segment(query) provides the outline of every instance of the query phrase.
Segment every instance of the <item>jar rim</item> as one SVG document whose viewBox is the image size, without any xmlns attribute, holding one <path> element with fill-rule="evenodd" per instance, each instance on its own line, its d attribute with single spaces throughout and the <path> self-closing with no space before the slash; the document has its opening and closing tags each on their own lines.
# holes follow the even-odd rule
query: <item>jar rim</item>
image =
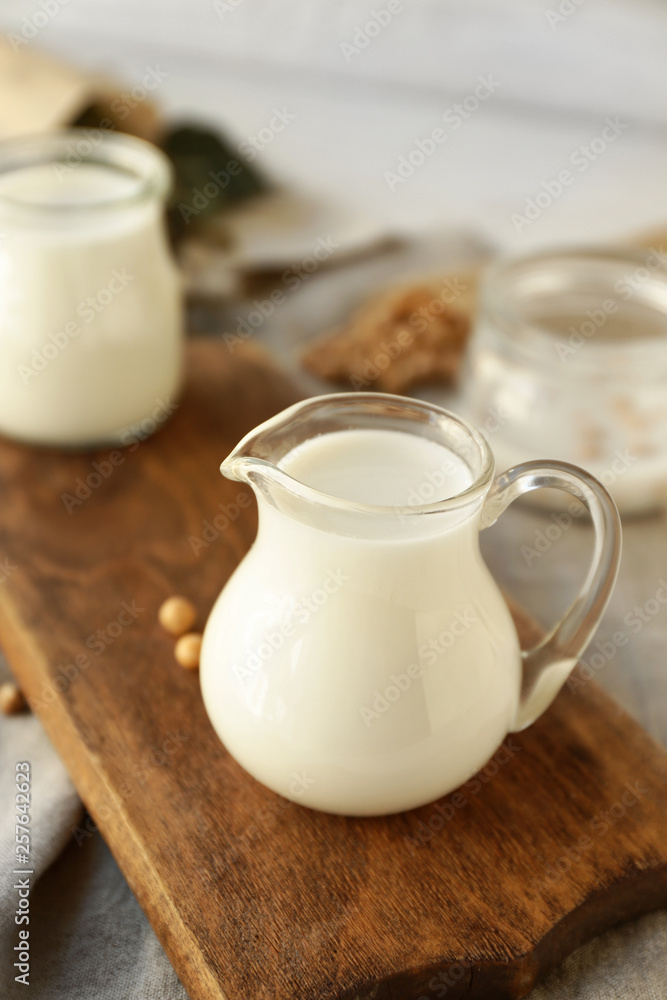
<svg viewBox="0 0 667 1000">
<path fill-rule="evenodd" d="M 512 348 L 536 360 L 552 359 L 555 340 L 554 331 L 537 319 L 526 319 L 507 293 L 508 284 L 528 274 L 530 269 L 542 266 L 572 266 L 575 262 L 596 261 L 611 264 L 626 264 L 630 267 L 647 269 L 647 261 L 652 255 L 657 262 L 646 282 L 647 285 L 657 277 L 665 286 L 666 307 L 664 313 L 667 328 L 667 254 L 660 249 L 622 246 L 615 247 L 585 244 L 542 249 L 536 252 L 502 257 L 488 267 L 483 277 L 480 296 L 480 313 L 504 334 L 512 333 Z M 596 358 L 588 358 L 588 366 L 581 357 L 578 365 L 583 368 L 597 367 L 608 355 L 626 351 L 637 363 L 644 364 L 654 361 L 657 355 L 667 358 L 667 341 L 661 336 L 638 334 L 634 336 L 615 340 L 592 337 L 586 343 Z M 608 299 L 618 298 L 618 293 L 610 283 Z M 652 305 L 656 312 L 662 311 L 656 306 Z"/>
<path fill-rule="evenodd" d="M 60 166 L 68 171 L 74 171 L 82 163 L 103 167 L 136 177 L 136 186 L 130 191 L 80 202 L 37 201 L 20 195 L 0 193 L 0 207 L 27 214 L 37 213 L 55 218 L 63 214 L 84 213 L 129 207 L 153 199 L 163 200 L 168 195 L 173 183 L 171 164 L 165 154 L 157 147 L 147 141 L 135 136 L 110 130 L 77 127 L 54 132 L 40 133 L 0 140 L 0 177 L 11 172 L 42 165 Z M 95 145 L 90 136 L 92 132 L 99 133 L 101 137 Z"/>
</svg>

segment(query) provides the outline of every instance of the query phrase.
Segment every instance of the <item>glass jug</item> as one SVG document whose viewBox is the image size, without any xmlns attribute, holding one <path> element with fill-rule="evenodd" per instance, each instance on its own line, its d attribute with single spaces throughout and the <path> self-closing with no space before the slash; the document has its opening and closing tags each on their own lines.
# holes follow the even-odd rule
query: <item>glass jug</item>
<svg viewBox="0 0 667 1000">
<path fill-rule="evenodd" d="M 390 395 L 353 393 L 322 396 L 293 406 L 248 434 L 220 466 L 227 478 L 251 484 L 260 509 L 257 539 L 218 597 L 205 630 L 200 665 L 203 697 L 211 722 L 227 749 L 253 776 L 278 793 L 313 808 L 350 815 L 386 814 L 421 806 L 458 787 L 487 762 L 508 733 L 528 727 L 551 703 L 595 630 L 612 590 L 620 555 L 620 525 L 616 509 L 606 490 L 589 474 L 563 462 L 529 462 L 494 478 L 493 456 L 484 436 L 457 416 L 425 402 Z M 591 514 L 597 538 L 591 568 L 580 593 L 559 623 L 533 649 L 522 651 L 509 610 L 479 551 L 478 536 L 520 494 L 542 487 L 559 487 L 583 501 Z M 379 450 L 391 444 L 387 468 L 392 476 L 422 448 L 444 462 L 416 464 L 422 481 L 413 483 L 404 504 L 361 503 L 314 486 L 311 474 L 299 480 L 293 460 L 308 447 L 325 478 L 357 460 L 357 478 L 370 481 L 377 472 Z M 370 450 L 359 465 L 359 456 L 360 430 Z"/>
</svg>

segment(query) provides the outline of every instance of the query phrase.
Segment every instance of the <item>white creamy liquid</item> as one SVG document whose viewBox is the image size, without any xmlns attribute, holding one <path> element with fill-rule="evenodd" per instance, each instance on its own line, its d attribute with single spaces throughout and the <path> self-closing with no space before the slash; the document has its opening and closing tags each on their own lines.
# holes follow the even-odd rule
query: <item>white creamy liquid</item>
<svg viewBox="0 0 667 1000">
<path fill-rule="evenodd" d="M 138 198 L 135 203 L 118 201 L 137 192 L 140 180 L 104 165 L 79 163 L 59 176 L 51 163 L 0 174 L 0 433 L 42 443 L 72 445 L 121 440 L 123 431 L 156 411 L 166 412 L 178 389 L 182 338 L 178 278 L 165 244 L 161 205 L 157 198 Z"/>
<path fill-rule="evenodd" d="M 307 506 L 308 523 L 278 511 L 261 493 L 258 539 L 221 594 L 206 627 L 201 662 L 202 689 L 208 714 L 226 747 L 249 772 L 278 793 L 315 808 L 350 814 L 380 814 L 427 803 L 462 783 L 489 759 L 512 725 L 518 702 L 520 675 L 518 640 L 507 608 L 477 549 L 479 502 L 454 512 L 425 514 L 391 511 L 392 505 L 413 505 L 422 493 L 426 504 L 462 492 L 472 481 L 465 464 L 445 448 L 412 435 L 392 431 L 354 430 L 321 435 L 284 457 L 280 467 L 304 483 L 346 500 L 387 506 L 388 514 L 361 514 L 353 534 L 333 530 L 323 508 Z M 370 538 L 368 524 L 383 525 Z"/>
<path fill-rule="evenodd" d="M 307 441 L 288 454 L 280 463 L 280 467 L 296 480 L 329 495 L 353 502 L 383 506 L 415 506 L 429 504 L 458 495 L 472 484 L 472 475 L 466 464 L 450 450 L 433 441 L 404 432 L 388 430 L 359 430 L 328 433 Z"/>
</svg>

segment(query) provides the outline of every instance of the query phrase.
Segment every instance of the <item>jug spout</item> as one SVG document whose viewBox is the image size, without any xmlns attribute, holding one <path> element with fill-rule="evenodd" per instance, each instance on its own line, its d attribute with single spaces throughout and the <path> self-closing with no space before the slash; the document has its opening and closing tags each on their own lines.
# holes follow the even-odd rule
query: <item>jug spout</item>
<svg viewBox="0 0 667 1000">
<path fill-rule="evenodd" d="M 246 483 L 253 485 L 253 472 L 259 471 L 259 467 L 269 463 L 263 463 L 251 454 L 240 452 L 240 446 L 232 451 L 223 461 L 220 466 L 220 471 L 223 476 L 229 480 Z"/>
<path fill-rule="evenodd" d="M 248 484 L 256 491 L 260 491 L 265 495 L 270 492 L 272 486 L 281 476 L 280 470 L 275 463 L 268 458 L 262 458 L 254 452 L 254 441 L 244 439 L 224 460 L 220 466 L 220 471 L 223 476 L 230 480 Z"/>
<path fill-rule="evenodd" d="M 280 460 L 304 438 L 306 419 L 303 411 L 311 408 L 314 401 L 310 400 L 291 407 L 256 427 L 243 438 L 221 464 L 220 471 L 225 478 L 250 485 L 256 494 L 275 499 L 274 494 L 286 490 L 293 493 L 298 486 L 280 467 Z"/>
</svg>

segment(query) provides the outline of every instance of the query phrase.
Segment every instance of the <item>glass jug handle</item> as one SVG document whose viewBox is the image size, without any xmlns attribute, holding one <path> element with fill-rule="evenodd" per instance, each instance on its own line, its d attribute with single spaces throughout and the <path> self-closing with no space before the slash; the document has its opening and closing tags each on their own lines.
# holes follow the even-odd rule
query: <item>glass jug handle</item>
<svg viewBox="0 0 667 1000">
<path fill-rule="evenodd" d="M 562 618 L 534 648 L 522 652 L 523 676 L 519 708 L 512 731 L 518 732 L 533 723 L 553 701 L 596 629 L 609 600 L 619 567 L 621 548 L 621 525 L 616 505 L 606 489 L 592 476 L 578 467 L 562 462 L 532 461 L 515 466 L 496 478 L 485 501 L 481 518 L 481 529 L 491 526 L 511 502 L 524 493 L 544 487 L 561 489 L 580 499 L 590 512 L 595 532 L 594 552 L 588 574 L 580 591 Z"/>
</svg>

